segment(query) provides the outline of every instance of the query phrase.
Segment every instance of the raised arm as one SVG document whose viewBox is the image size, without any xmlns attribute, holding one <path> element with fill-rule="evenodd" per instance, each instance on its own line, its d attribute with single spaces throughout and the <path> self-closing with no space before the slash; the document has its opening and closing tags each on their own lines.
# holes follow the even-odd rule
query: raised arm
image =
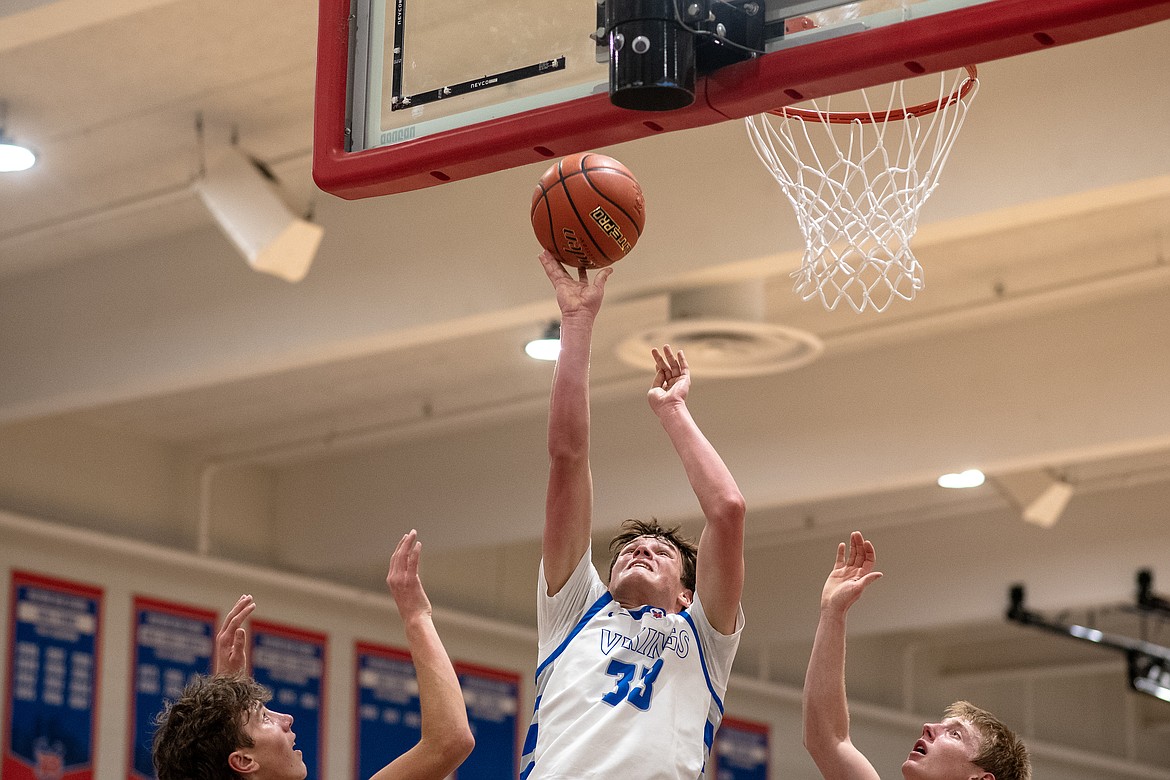
<svg viewBox="0 0 1170 780">
<path fill-rule="evenodd" d="M 601 306 L 605 283 L 613 269 L 602 269 L 590 283 L 583 268 L 574 278 L 551 253 L 544 251 L 539 258 L 555 290 L 561 314 L 561 349 L 556 366 L 550 400 L 547 444 L 550 462 L 542 556 L 549 596 L 559 592 L 588 548 L 590 539 L 592 507 L 592 484 L 589 460 L 590 413 L 589 408 L 589 362 L 593 325 Z"/>
<path fill-rule="evenodd" d="M 474 746 L 465 704 L 455 671 L 433 624 L 431 607 L 418 574 L 421 543 L 417 541 L 417 532 L 412 530 L 401 539 L 392 556 L 387 581 L 405 628 L 406 636 L 418 680 L 421 711 L 421 738 L 417 744 L 375 774 L 371 780 L 444 780 L 467 758 Z"/>
<path fill-rule="evenodd" d="M 858 600 L 865 588 L 883 575 L 875 570 L 875 552 L 872 544 L 856 531 L 851 536 L 847 552 L 844 542 L 838 546 L 835 565 L 822 590 L 819 621 L 803 689 L 804 744 L 825 780 L 878 780 L 879 776 L 868 760 L 851 742 L 845 680 L 846 618 L 848 609 Z"/>
<path fill-rule="evenodd" d="M 256 608 L 252 595 L 245 594 L 240 597 L 225 618 L 216 637 L 213 656 L 212 674 L 247 675 L 249 671 L 247 656 L 247 637 L 243 624 Z"/>
<path fill-rule="evenodd" d="M 653 349 L 657 371 L 648 395 L 649 402 L 678 454 L 705 518 L 705 524 L 700 538 L 696 564 L 696 590 L 711 624 L 719 633 L 730 634 L 734 632 L 744 580 L 743 546 L 745 507 L 743 496 L 723 460 L 701 431 L 688 410 L 686 400 L 690 385 L 690 372 L 683 351 L 674 352 L 667 344 L 661 351 Z"/>
</svg>

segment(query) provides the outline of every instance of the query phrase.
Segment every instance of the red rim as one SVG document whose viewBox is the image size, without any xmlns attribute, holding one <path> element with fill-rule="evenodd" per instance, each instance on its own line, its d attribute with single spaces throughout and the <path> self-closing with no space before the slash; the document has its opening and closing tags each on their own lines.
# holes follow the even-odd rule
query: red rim
<svg viewBox="0 0 1170 780">
<path fill-rule="evenodd" d="M 925 116 L 947 107 L 964 98 L 977 83 L 977 68 L 973 65 L 963 66 L 968 75 L 956 90 L 946 97 L 903 108 L 880 112 L 827 112 L 789 107 L 771 110 L 768 113 L 786 118 L 797 118 L 807 121 L 835 124 L 847 124 L 855 122 L 871 124 L 905 120 L 908 116 Z"/>
</svg>

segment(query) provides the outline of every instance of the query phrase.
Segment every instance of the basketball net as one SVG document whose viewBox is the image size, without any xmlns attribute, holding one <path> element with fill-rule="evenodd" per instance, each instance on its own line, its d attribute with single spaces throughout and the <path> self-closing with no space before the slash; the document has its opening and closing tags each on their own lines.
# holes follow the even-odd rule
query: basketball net
<svg viewBox="0 0 1170 780">
<path fill-rule="evenodd" d="M 745 119 L 754 149 L 793 205 L 806 244 L 800 269 L 793 272 L 795 292 L 806 301 L 818 296 L 827 310 L 834 310 L 843 299 L 858 313 L 871 308 L 882 313 L 896 297 L 909 302 L 924 285 L 922 268 L 910 249 L 921 207 L 937 185 L 940 173 L 979 86 L 974 66 L 952 75 L 939 74 L 939 98 L 907 106 L 906 80 L 887 86 L 889 94 L 880 104 L 870 95 L 881 87 L 859 91 L 863 109 L 853 112 L 830 111 L 832 97 L 811 103 L 812 109 L 784 108 Z"/>
</svg>

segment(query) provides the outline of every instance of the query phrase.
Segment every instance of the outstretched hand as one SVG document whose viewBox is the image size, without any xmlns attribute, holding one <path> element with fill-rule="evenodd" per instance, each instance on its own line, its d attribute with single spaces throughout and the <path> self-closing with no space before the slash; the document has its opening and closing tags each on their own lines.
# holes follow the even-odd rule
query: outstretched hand
<svg viewBox="0 0 1170 780">
<path fill-rule="evenodd" d="M 834 568 L 827 579 L 822 592 L 821 603 L 821 610 L 834 610 L 844 613 L 858 600 L 865 589 L 883 575 L 880 571 L 874 571 L 876 556 L 873 544 L 864 538 L 860 532 L 854 531 L 851 535 L 847 550 L 845 543 L 839 544 Z"/>
<path fill-rule="evenodd" d="M 418 572 L 420 555 L 422 544 L 417 539 L 417 531 L 413 529 L 403 536 L 392 555 L 388 574 L 386 580 L 397 606 L 400 616 L 404 622 L 421 615 L 429 616 L 432 611 L 431 605 L 422 585 Z"/>
<path fill-rule="evenodd" d="M 605 284 L 613 269 L 608 267 L 598 271 L 591 282 L 588 278 L 586 268 L 578 268 L 576 279 L 572 276 L 567 268 L 550 252 L 546 250 L 538 257 L 556 292 L 557 300 L 563 317 L 579 313 L 585 313 L 595 317 L 600 308 L 604 294 Z"/>
<path fill-rule="evenodd" d="M 657 370 L 651 387 L 648 392 L 648 399 L 652 409 L 657 413 L 672 403 L 685 403 L 691 382 L 689 367 L 685 356 L 681 350 L 675 353 L 669 345 L 664 345 L 661 351 L 656 348 L 651 351 Z"/>
<path fill-rule="evenodd" d="M 256 608 L 252 595 L 245 594 L 240 597 L 225 618 L 216 637 L 213 659 L 213 674 L 244 675 L 248 673 L 247 638 L 243 623 Z"/>
</svg>

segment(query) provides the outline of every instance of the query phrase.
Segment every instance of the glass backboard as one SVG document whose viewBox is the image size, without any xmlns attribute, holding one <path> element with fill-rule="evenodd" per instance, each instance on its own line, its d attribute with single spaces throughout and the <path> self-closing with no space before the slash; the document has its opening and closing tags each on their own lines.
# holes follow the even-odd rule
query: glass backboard
<svg viewBox="0 0 1170 780">
<path fill-rule="evenodd" d="M 571 0 L 320 0 L 314 176 L 321 189 L 346 198 L 360 198 L 411 190 L 661 133 L 736 119 L 810 99 L 1075 42 L 1170 18 L 1170 0 L 861 0 L 669 0 L 680 29 L 709 41 L 719 32 L 716 20 L 758 16 L 763 35 L 748 42 L 751 54 L 728 32 L 726 51 L 739 50 L 741 58 L 697 74 L 693 103 L 673 110 L 642 111 L 616 107 L 609 99 L 610 45 L 604 1 Z M 684 15 L 701 7 L 703 23 L 688 23 Z"/>
</svg>

